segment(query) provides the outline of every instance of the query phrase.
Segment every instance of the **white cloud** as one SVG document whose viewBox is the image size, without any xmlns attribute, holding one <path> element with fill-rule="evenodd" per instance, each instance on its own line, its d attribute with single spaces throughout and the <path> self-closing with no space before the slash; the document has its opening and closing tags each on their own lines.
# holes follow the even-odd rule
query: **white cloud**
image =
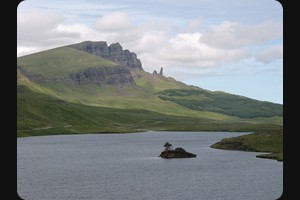
<svg viewBox="0 0 300 200">
<path fill-rule="evenodd" d="M 58 24 L 63 22 L 65 17 L 61 14 L 44 10 L 33 8 L 31 9 L 30 9 L 25 12 L 18 12 L 17 21 L 18 29 L 18 33 L 25 34 L 23 33 L 33 32 L 31 33 L 38 32 L 42 32 L 46 30 L 50 30 L 54 29 L 57 25 Z"/>
<path fill-rule="evenodd" d="M 257 25 L 247 25 L 226 21 L 219 24 L 208 27 L 207 31 L 202 33 L 196 31 L 202 25 L 203 17 L 198 17 L 189 21 L 184 30 L 177 27 L 174 23 L 164 20 L 149 20 L 138 24 L 134 24 L 129 15 L 123 12 L 116 12 L 100 17 L 93 28 L 81 23 L 66 24 L 62 15 L 56 13 L 34 9 L 30 12 L 22 13 L 18 14 L 18 54 L 23 54 L 38 50 L 49 48 L 56 45 L 59 46 L 80 42 L 87 40 L 96 41 L 107 41 L 108 44 L 118 42 L 126 49 L 135 52 L 141 60 L 145 70 L 150 71 L 157 69 L 158 66 L 163 66 L 171 70 L 177 68 L 190 68 L 201 69 L 219 67 L 226 64 L 246 59 L 252 58 L 251 48 L 249 46 L 257 45 L 269 40 L 283 36 L 279 29 L 280 27 L 278 23 L 268 21 Z M 257 55 L 257 59 L 262 61 L 264 57 L 267 58 L 267 53 L 263 53 Z M 43 21 L 44 17 L 48 20 Z"/>
<path fill-rule="evenodd" d="M 154 62 L 153 65 L 157 65 L 162 64 L 169 68 L 181 67 L 182 68 L 202 68 L 215 67 L 230 62 L 237 61 L 244 58 L 250 57 L 251 55 L 250 51 L 246 49 L 230 50 L 218 49 L 207 45 L 200 42 L 202 37 L 201 33 L 181 33 L 171 37 L 168 41 L 164 41 L 160 46 L 159 45 L 154 53 L 153 51 L 151 57 L 156 59 L 153 61 L 147 59 L 148 55 L 145 55 L 148 63 Z M 140 57 L 144 59 L 143 53 Z"/>
<path fill-rule="evenodd" d="M 281 46 L 271 46 L 267 48 L 265 48 L 261 50 L 256 53 L 256 60 L 261 62 L 268 63 L 272 62 L 273 61 L 278 59 L 282 59 L 283 55 L 283 47 Z"/>
<path fill-rule="evenodd" d="M 283 35 L 282 28 L 282 23 L 270 21 L 266 21 L 262 23 L 253 25 L 242 24 L 228 21 L 225 21 L 220 24 L 214 25 L 207 30 L 203 35 L 201 39 L 206 44 L 217 48 L 221 48 L 230 49 L 243 47 L 249 45 L 258 45 L 270 40 L 281 39 Z"/>
<path fill-rule="evenodd" d="M 25 12 L 18 12 L 17 21 L 17 37 L 18 51 L 18 55 L 47 49 L 68 44 L 77 39 L 79 39 L 80 36 L 78 32 L 69 32 L 63 31 L 58 29 L 59 25 L 64 23 L 65 17 L 61 14 L 40 9 L 30 9 Z"/>
<path fill-rule="evenodd" d="M 35 51 L 33 50 L 37 50 L 35 48 L 25 47 L 21 47 L 20 45 L 17 49 L 17 56 L 22 55 L 30 54 L 30 53 Z"/>
<path fill-rule="evenodd" d="M 99 21 L 96 22 L 96 29 L 100 31 L 109 32 L 113 32 L 125 30 L 129 29 L 133 27 L 133 24 L 130 19 L 128 14 L 123 12 L 113 12 L 113 13 L 106 15 L 105 15 L 97 20 Z"/>
<path fill-rule="evenodd" d="M 90 28 L 84 24 L 80 23 L 75 23 L 73 24 L 66 24 L 68 25 L 63 24 L 59 24 L 56 29 L 56 31 L 65 33 L 74 34 L 74 33 L 78 34 L 78 37 L 75 39 L 74 37 L 72 42 L 81 42 L 85 40 L 99 40 L 102 36 L 99 32 Z"/>
</svg>

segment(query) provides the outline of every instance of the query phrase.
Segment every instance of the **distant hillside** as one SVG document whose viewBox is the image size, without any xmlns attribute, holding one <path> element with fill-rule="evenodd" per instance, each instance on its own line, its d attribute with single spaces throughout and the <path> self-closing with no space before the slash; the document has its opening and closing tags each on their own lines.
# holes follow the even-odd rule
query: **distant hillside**
<svg viewBox="0 0 300 200">
<path fill-rule="evenodd" d="M 145 130 L 163 130 L 168 127 L 171 129 L 175 127 L 179 128 L 179 126 L 188 122 L 188 124 L 196 124 L 202 121 L 196 118 L 174 116 L 161 114 L 145 110 L 137 109 L 127 109 L 107 108 L 90 106 L 68 102 L 40 93 L 36 93 L 24 86 L 20 84 L 17 88 L 17 132 L 19 136 L 33 135 L 50 134 L 75 133 L 115 132 L 131 132 Z"/>
<path fill-rule="evenodd" d="M 164 100 L 170 101 L 191 109 L 201 111 L 207 111 L 216 112 L 228 115 L 241 117 L 242 118 L 265 117 L 282 116 L 282 105 L 268 102 L 260 101 L 255 100 L 241 96 L 236 95 L 232 95 L 224 92 L 213 92 L 205 90 L 197 89 L 199 90 L 193 89 L 188 90 L 186 89 L 168 89 L 158 93 L 160 98 Z"/>
<path fill-rule="evenodd" d="M 115 43 L 108 46 L 106 42 L 95 42 L 88 41 L 77 44 L 69 45 L 21 57 L 17 59 L 18 133 L 22 133 L 26 128 L 26 134 L 31 131 L 48 133 L 54 126 L 61 127 L 67 118 L 71 120 L 64 126 L 77 127 L 73 132 L 81 132 L 88 130 L 102 132 L 116 130 L 122 126 L 122 131 L 129 130 L 143 129 L 143 125 L 149 129 L 157 127 L 150 123 L 147 116 L 154 117 L 160 129 L 174 130 L 174 125 L 171 121 L 177 117 L 184 119 L 190 118 L 203 123 L 233 124 L 234 123 L 251 125 L 256 124 L 282 124 L 282 105 L 268 102 L 264 102 L 222 92 L 214 92 L 187 85 L 170 77 L 164 77 L 162 68 L 160 73 L 149 73 L 144 71 L 141 62 L 135 53 L 123 49 L 119 43 Z M 131 110 L 145 113 L 137 118 L 130 114 L 124 123 L 111 123 L 112 116 L 116 116 L 120 113 L 131 112 Z M 108 113 L 105 109 L 115 112 L 107 121 L 100 117 L 101 112 Z M 124 128 L 131 119 L 137 125 L 130 128 Z M 195 121 L 192 130 L 202 130 Z M 59 128 L 60 132 L 71 132 L 65 128 Z M 94 125 L 89 130 L 85 123 Z M 51 106 L 52 114 L 47 114 L 51 110 L 44 109 Z M 80 116 L 73 121 L 71 116 Z M 57 121 L 48 117 L 53 115 L 54 119 L 62 119 Z M 86 120 L 94 121 L 92 124 Z M 184 124 L 180 123 L 182 127 L 186 127 Z M 222 126 L 214 128 L 219 130 Z M 188 124 L 187 120 L 181 120 Z"/>
<path fill-rule="evenodd" d="M 123 109 L 98 107 L 68 102 L 45 94 L 34 92 L 24 85 L 17 85 L 17 136 L 44 135 L 86 133 L 116 133 L 131 132 L 153 130 L 174 130 L 197 131 L 247 131 L 260 129 L 281 127 L 278 125 L 259 124 L 244 122 L 217 122 L 213 120 L 181 116 L 167 115 L 142 109 Z"/>
</svg>

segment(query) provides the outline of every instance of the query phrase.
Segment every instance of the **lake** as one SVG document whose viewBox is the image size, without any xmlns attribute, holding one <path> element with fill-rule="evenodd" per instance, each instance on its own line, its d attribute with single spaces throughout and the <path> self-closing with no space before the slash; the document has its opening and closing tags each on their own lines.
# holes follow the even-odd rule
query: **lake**
<svg viewBox="0 0 300 200">
<path fill-rule="evenodd" d="M 210 145 L 224 138 L 242 135 L 247 133 L 213 132 L 144 132 L 146 133 L 66 135 L 31 137 L 17 139 L 17 189 L 19 196 L 26 200 L 275 200 L 281 196 L 283 189 L 283 163 L 274 160 L 255 158 L 258 153 L 250 152 L 234 151 L 211 149 Z M 164 159 L 157 157 L 163 149 L 164 142 L 170 142 L 175 147 L 181 147 L 189 152 L 197 154 L 197 158 L 173 159 Z"/>
</svg>

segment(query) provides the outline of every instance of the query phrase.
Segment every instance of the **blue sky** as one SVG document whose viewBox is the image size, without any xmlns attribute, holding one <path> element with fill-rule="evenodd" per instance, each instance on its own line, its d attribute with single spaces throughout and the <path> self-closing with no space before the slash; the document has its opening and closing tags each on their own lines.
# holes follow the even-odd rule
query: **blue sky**
<svg viewBox="0 0 300 200">
<path fill-rule="evenodd" d="M 274 0 L 191 0 L 187 1 L 177 0 L 66 0 L 26 0 L 19 5 L 17 10 L 18 18 L 17 56 L 24 55 L 56 47 L 89 40 L 96 41 L 105 41 L 109 44 L 119 42 L 124 48 L 136 53 L 141 60 L 145 71 L 151 72 L 164 66 L 165 76 L 171 76 L 180 81 L 214 91 L 219 90 L 260 100 L 283 103 L 283 10 L 281 4 Z"/>
</svg>

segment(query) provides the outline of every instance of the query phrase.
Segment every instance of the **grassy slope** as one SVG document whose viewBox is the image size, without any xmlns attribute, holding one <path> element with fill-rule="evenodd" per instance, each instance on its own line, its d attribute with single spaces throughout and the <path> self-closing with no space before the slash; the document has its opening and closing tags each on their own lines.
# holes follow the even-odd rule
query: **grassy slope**
<svg viewBox="0 0 300 200">
<path fill-rule="evenodd" d="M 168 116 L 162 115 L 144 110 L 137 110 L 106 108 L 88 106 L 80 104 L 71 103 L 42 94 L 32 92 L 26 87 L 22 85 L 18 86 L 17 107 L 17 120 L 18 136 L 31 135 L 56 134 L 69 133 L 109 132 L 125 132 L 136 131 L 141 127 L 146 128 L 153 122 L 160 120 L 168 119 Z"/>
<path fill-rule="evenodd" d="M 167 77 L 159 75 L 153 75 L 147 72 L 146 72 L 139 70 L 132 70 L 132 74 L 137 85 L 142 90 L 148 94 L 154 94 L 160 91 L 166 90 L 169 89 L 185 89 L 192 88 L 192 86 L 189 86 L 170 77 Z"/>
<path fill-rule="evenodd" d="M 194 111 L 184 107 L 172 102 L 163 101 L 155 95 L 146 94 L 138 89 L 127 87 L 122 88 L 111 86 L 105 86 L 103 87 L 95 85 L 86 85 L 78 87 L 71 86 L 69 87 L 64 87 L 60 84 L 53 84 L 47 88 L 52 90 L 50 91 L 55 91 L 55 94 L 60 97 L 60 98 L 70 102 L 79 103 L 86 105 L 105 107 L 121 108 L 130 109 L 145 109 L 165 114 L 199 117 L 200 118 L 205 118 L 219 120 L 237 120 L 237 118 L 225 115 L 220 113 L 210 112 L 203 111 L 203 112 Z"/>
<path fill-rule="evenodd" d="M 18 85 L 17 90 L 17 130 L 18 136 L 57 134 L 80 133 L 111 132 L 129 132 L 147 130 L 166 130 L 207 131 L 211 130 L 224 131 L 249 131 L 259 127 L 271 126 L 269 125 L 255 125 L 247 123 L 226 123 L 204 120 L 197 118 L 177 116 L 167 115 L 140 109 L 123 109 L 96 107 L 67 102 L 44 94 L 34 92 L 23 85 Z"/>
<path fill-rule="evenodd" d="M 161 99 L 173 102 L 193 110 L 204 111 L 202 110 L 220 113 L 233 116 L 237 116 L 243 118 L 265 117 L 282 116 L 283 109 L 282 105 L 268 102 L 260 101 L 248 98 L 242 96 L 234 95 L 223 92 L 213 92 L 201 89 L 168 89 L 158 93 Z"/>
<path fill-rule="evenodd" d="M 84 69 L 101 66 L 114 66 L 117 64 L 113 62 L 91 54 L 68 47 L 61 47 L 53 49 L 33 54 L 27 56 L 19 57 L 17 60 L 18 66 L 22 66 L 24 69 L 30 73 L 35 74 L 41 75 L 45 77 L 49 77 L 53 76 L 58 77 L 62 77 L 67 76 L 71 72 L 75 72 Z"/>
<path fill-rule="evenodd" d="M 227 121 L 235 121 L 240 119 L 219 113 L 202 111 L 203 112 L 192 110 L 172 102 L 162 101 L 157 95 L 152 94 L 160 88 L 187 88 L 191 87 L 177 81 L 163 77 L 157 77 L 153 80 L 151 80 L 151 74 L 141 71 L 137 72 L 133 75 L 140 74 L 144 75 L 140 79 L 135 78 L 137 81 L 137 87 L 131 88 L 133 87 L 109 86 L 103 86 L 92 84 L 78 86 L 69 84 L 57 83 L 46 84 L 40 85 L 26 79 L 26 78 L 21 72 L 17 71 L 19 84 L 27 86 L 33 91 L 49 95 L 70 102 L 93 106 L 113 108 L 134 109 L 145 109 L 164 114 L 195 117 L 203 119 L 209 119 Z M 144 88 L 144 87 L 139 84 L 142 82 L 149 86 Z"/>
<path fill-rule="evenodd" d="M 74 103 L 79 103 L 92 106 L 120 108 L 144 109 L 165 114 L 173 115 L 188 116 L 219 121 L 226 121 L 231 122 L 240 121 L 252 123 L 274 123 L 274 121 L 281 123 L 280 117 L 274 120 L 269 118 L 256 118 L 246 121 L 240 118 L 248 114 L 249 111 L 240 106 L 234 111 L 238 113 L 240 108 L 243 108 L 242 113 L 232 114 L 236 116 L 230 116 L 232 110 L 226 112 L 227 108 L 219 109 L 220 105 L 224 106 L 224 101 L 217 103 L 217 106 L 207 106 L 203 109 L 195 109 L 194 103 L 207 103 L 207 98 L 214 99 L 219 98 L 216 94 L 209 91 L 203 90 L 198 88 L 197 91 L 205 91 L 206 93 L 202 96 L 198 94 L 186 96 L 182 98 L 178 96 L 176 100 L 166 101 L 158 97 L 162 95 L 161 91 L 171 89 L 176 89 L 195 90 L 196 88 L 177 81 L 173 79 L 158 75 L 153 75 L 140 70 L 131 71 L 138 87 L 126 87 L 104 86 L 93 84 L 77 86 L 72 84 L 58 82 L 54 83 L 39 85 L 33 82 L 23 81 L 20 82 L 34 91 L 42 93 Z M 68 73 L 92 67 L 105 65 L 114 67 L 115 63 L 93 55 L 68 47 L 61 47 L 54 49 L 45 51 L 18 58 L 18 65 L 22 66 L 29 73 L 41 75 L 45 77 L 53 76 L 58 77 L 62 76 L 67 77 Z M 213 98 L 209 97 L 210 93 L 214 94 Z M 229 95 L 225 95 L 224 100 Z M 235 104 L 233 107 L 238 107 Z M 232 106 L 231 104 L 226 107 Z"/>
<path fill-rule="evenodd" d="M 270 154 L 265 154 L 259 155 L 256 157 L 264 158 L 277 159 L 275 160 L 283 161 L 283 132 L 282 128 L 276 128 L 274 129 L 270 127 L 267 128 L 269 129 L 263 130 L 259 130 L 254 133 L 242 136 L 224 139 L 219 142 L 212 145 L 213 146 L 210 147 L 219 149 L 238 150 L 246 151 L 263 152 L 270 152 Z"/>
</svg>

